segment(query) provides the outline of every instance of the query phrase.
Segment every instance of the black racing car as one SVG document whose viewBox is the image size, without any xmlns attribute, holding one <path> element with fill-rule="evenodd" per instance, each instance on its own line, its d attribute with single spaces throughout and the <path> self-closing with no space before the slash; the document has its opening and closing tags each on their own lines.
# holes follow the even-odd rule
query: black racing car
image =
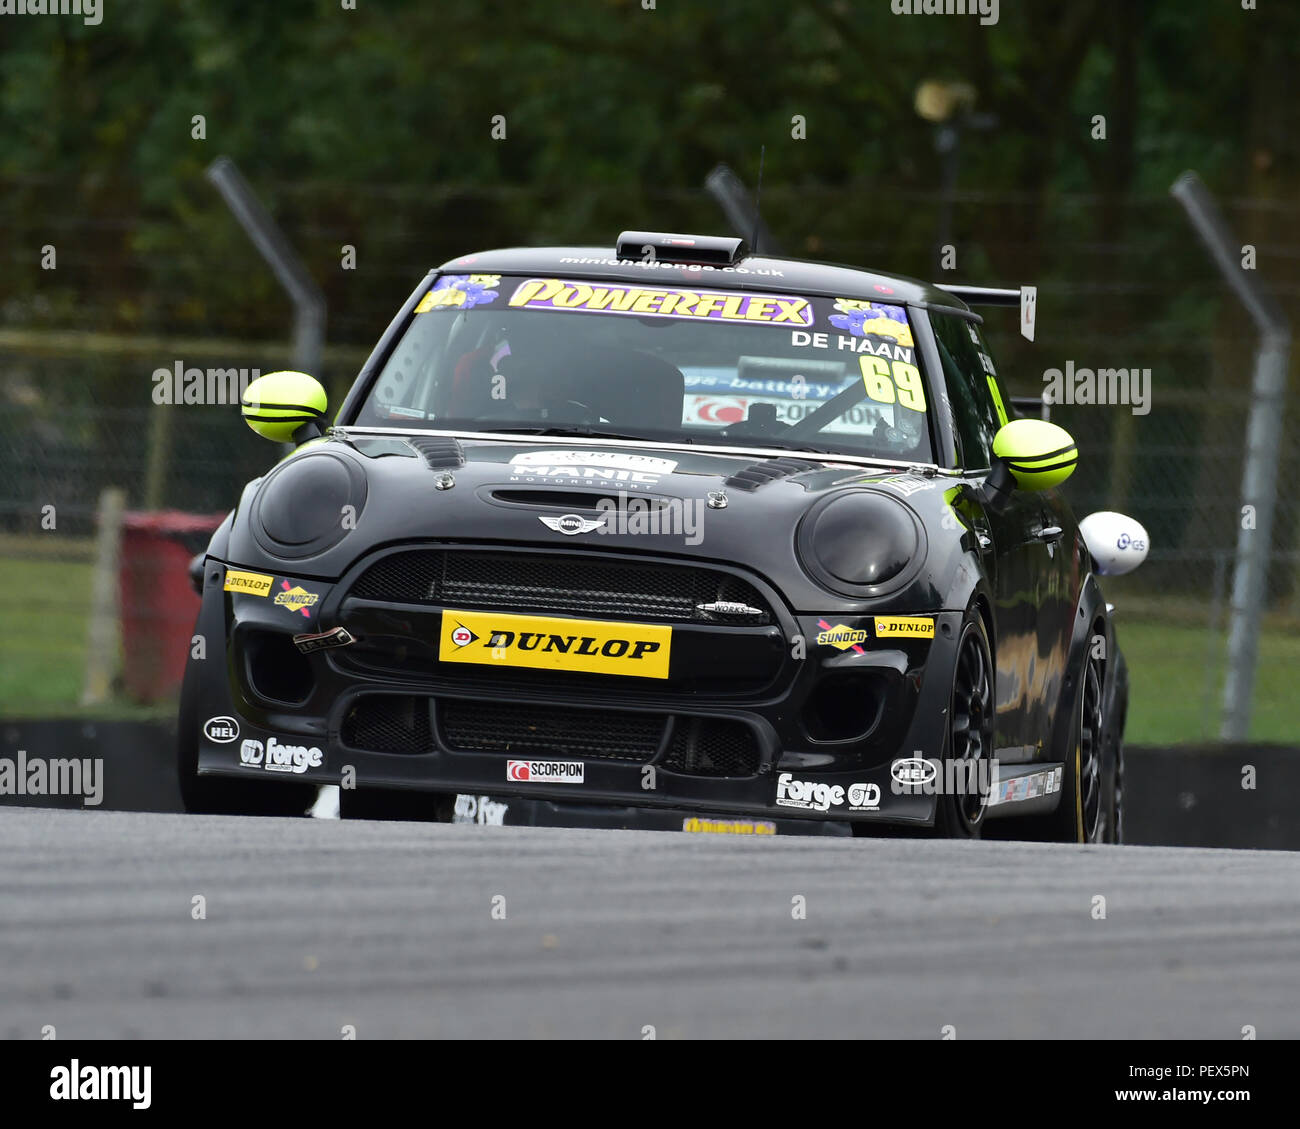
<svg viewBox="0 0 1300 1129">
<path fill-rule="evenodd" d="M 790 829 L 978 835 L 995 818 L 1015 817 L 1014 833 L 1081 842 L 1117 839 L 1126 676 L 1094 560 L 1058 487 L 1076 464 L 1074 442 L 1041 418 L 1014 418 L 970 300 L 1018 297 L 787 259 L 752 257 L 739 239 L 626 232 L 615 248 L 515 249 L 468 255 L 429 273 L 388 328 L 328 429 L 323 389 L 304 373 L 273 373 L 249 385 L 242 412 L 256 431 L 297 448 L 249 486 L 194 568 L 206 656 L 190 660 L 180 707 L 179 772 L 189 810 L 301 813 L 319 785 L 340 785 L 342 815 L 639 826 L 754 834 Z"/>
</svg>

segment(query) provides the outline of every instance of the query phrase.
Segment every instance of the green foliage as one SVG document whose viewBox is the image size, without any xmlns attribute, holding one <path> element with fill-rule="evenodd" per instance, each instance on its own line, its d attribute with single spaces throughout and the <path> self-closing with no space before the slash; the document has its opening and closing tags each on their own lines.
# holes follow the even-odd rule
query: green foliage
<svg viewBox="0 0 1300 1129">
<path fill-rule="evenodd" d="M 201 174 L 218 154 L 232 155 L 285 224 L 340 308 L 354 302 L 337 270 L 340 243 L 357 243 L 375 305 L 391 307 L 426 266 L 477 244 L 606 240 L 623 225 L 723 227 L 715 208 L 696 192 L 707 169 L 724 159 L 752 183 L 765 144 L 770 223 L 797 253 L 868 252 L 887 265 L 923 274 L 932 267 L 933 193 L 942 173 L 933 130 L 912 108 L 917 83 L 930 78 L 970 82 L 994 128 L 967 133 L 958 185 L 1028 196 L 1018 218 L 1029 240 L 1001 245 L 975 214 L 954 232 L 979 265 L 999 274 L 1052 271 L 1050 201 L 1057 192 L 1158 193 L 1187 165 L 1231 188 L 1266 141 L 1275 184 L 1295 182 L 1295 136 L 1256 70 L 1284 74 L 1300 32 L 1300 8 L 1274 4 L 1252 13 L 1222 2 L 1005 4 L 994 28 L 967 17 L 895 17 L 886 3 L 815 0 L 801 4 L 731 0 L 643 8 L 637 0 L 456 4 L 363 0 L 354 12 L 331 0 L 141 0 L 108 6 L 98 27 L 70 18 L 8 18 L 0 61 L 0 213 L 13 266 L 0 281 L 12 320 L 111 330 L 281 332 L 286 303 Z M 362 323 L 335 322 L 333 338 L 371 340 L 377 328 L 369 309 Z M 61 248 L 58 278 L 40 277 L 35 249 L 49 240 Z M 1107 114 L 1112 139 L 1099 144 L 1088 136 L 1093 113 Z M 807 120 L 807 141 L 790 138 L 795 113 Z M 192 139 L 192 118 L 205 116 L 207 140 Z M 506 117 L 506 140 L 490 136 L 496 114 Z"/>
</svg>

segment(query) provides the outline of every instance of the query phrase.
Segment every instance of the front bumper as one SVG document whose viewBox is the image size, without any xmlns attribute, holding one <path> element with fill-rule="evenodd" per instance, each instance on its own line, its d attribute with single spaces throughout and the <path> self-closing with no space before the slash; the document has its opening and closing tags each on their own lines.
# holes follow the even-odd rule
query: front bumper
<svg viewBox="0 0 1300 1129">
<path fill-rule="evenodd" d="M 933 638 L 875 638 L 871 618 L 796 616 L 765 586 L 774 621 L 760 628 L 708 625 L 675 625 L 672 677 L 659 680 L 440 664 L 429 643 L 439 638 L 443 609 L 358 600 L 352 594 L 358 568 L 334 584 L 275 574 L 265 596 L 226 586 L 227 565 L 207 561 L 199 628 L 209 650 L 196 681 L 200 774 L 520 798 L 545 804 L 580 803 L 585 810 L 649 810 L 672 823 L 693 812 L 787 820 L 868 821 L 929 825 L 934 819 L 934 795 L 896 784 L 890 771 L 895 759 L 941 757 L 959 612 L 933 612 Z M 342 625 L 358 639 L 356 645 L 301 655 L 291 642 L 295 634 L 319 634 Z M 205 723 L 214 718 L 234 719 L 237 737 L 218 727 L 215 740 Z"/>
</svg>

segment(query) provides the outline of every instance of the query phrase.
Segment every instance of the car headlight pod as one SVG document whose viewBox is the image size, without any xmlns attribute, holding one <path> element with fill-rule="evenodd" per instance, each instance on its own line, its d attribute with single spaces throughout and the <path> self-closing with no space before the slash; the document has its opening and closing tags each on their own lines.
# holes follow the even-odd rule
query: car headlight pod
<svg viewBox="0 0 1300 1129">
<path fill-rule="evenodd" d="M 254 499 L 251 526 L 255 538 L 264 550 L 278 558 L 297 559 L 318 555 L 339 543 L 360 517 L 367 495 L 365 472 L 352 460 L 334 453 L 313 451 L 289 459 L 267 476 Z"/>
<path fill-rule="evenodd" d="M 875 490 L 847 490 L 820 500 L 804 515 L 796 535 L 796 548 L 803 567 L 823 587 L 840 594 L 858 598 L 873 597 L 899 589 L 912 580 L 924 565 L 927 543 L 921 521 L 911 509 L 897 499 Z"/>
</svg>

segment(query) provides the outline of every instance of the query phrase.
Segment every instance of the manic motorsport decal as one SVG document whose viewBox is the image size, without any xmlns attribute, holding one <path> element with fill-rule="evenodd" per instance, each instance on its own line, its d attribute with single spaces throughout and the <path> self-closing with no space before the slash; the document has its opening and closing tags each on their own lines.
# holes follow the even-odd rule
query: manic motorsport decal
<svg viewBox="0 0 1300 1129">
<path fill-rule="evenodd" d="M 589 485 L 593 483 L 613 483 L 629 490 L 647 489 L 657 484 L 662 476 L 672 473 L 677 465 L 675 460 L 627 452 L 588 450 L 546 450 L 518 453 L 510 459 L 510 482 L 574 485 Z"/>
</svg>

